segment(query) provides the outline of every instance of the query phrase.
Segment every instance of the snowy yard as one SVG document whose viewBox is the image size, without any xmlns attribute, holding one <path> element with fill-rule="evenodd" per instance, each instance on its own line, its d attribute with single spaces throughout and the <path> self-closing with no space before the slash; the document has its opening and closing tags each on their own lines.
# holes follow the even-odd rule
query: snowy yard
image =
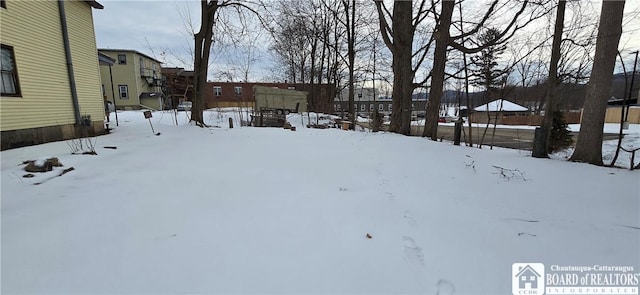
<svg viewBox="0 0 640 295">
<path fill-rule="evenodd" d="M 140 111 L 119 112 L 120 125 L 109 135 L 97 137 L 96 155 L 72 155 L 65 141 L 1 152 L 1 241 L 2 293 L 54 294 L 157 294 L 268 293 L 391 294 L 410 293 L 433 294 L 512 294 L 512 264 L 521 262 L 551 265 L 627 265 L 640 274 L 640 172 L 554 160 L 533 159 L 528 152 L 504 149 L 482 150 L 392 134 L 304 128 L 300 116 L 289 115 L 296 132 L 280 128 L 228 127 L 228 114 L 209 111 L 205 114 L 213 128 L 190 127 L 183 111 L 179 113 L 177 127 L 171 113 L 154 112 L 152 120 L 156 136 Z M 23 161 L 57 157 L 65 167 L 24 179 Z M 632 126 L 626 145 L 640 145 L 640 128 Z M 629 154 L 622 153 L 620 163 L 628 165 Z M 76 169 L 58 177 L 54 177 L 68 166 Z"/>
</svg>

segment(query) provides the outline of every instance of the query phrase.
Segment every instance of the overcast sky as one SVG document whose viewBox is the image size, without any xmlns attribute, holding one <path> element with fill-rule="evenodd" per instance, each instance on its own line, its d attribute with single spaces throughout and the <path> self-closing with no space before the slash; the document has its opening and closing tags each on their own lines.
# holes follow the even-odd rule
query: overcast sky
<svg viewBox="0 0 640 295">
<path fill-rule="evenodd" d="M 155 57 L 165 63 L 163 66 L 192 68 L 192 60 L 190 47 L 193 41 L 185 25 L 187 16 L 191 14 L 194 23 L 199 24 L 199 2 L 195 0 L 186 1 L 180 0 L 167 0 L 163 1 L 153 0 L 98 0 L 105 8 L 101 10 L 94 10 L 94 21 L 98 48 L 125 49 L 133 49 Z M 625 7 L 624 31 L 619 47 L 627 52 L 640 49 L 640 0 L 627 0 Z M 274 80 L 273 69 L 275 65 L 272 58 L 268 52 L 268 42 L 263 42 L 261 50 L 258 54 L 258 63 L 251 69 L 252 75 L 252 80 Z M 232 57 L 224 56 L 213 62 L 217 66 L 226 63 L 233 63 Z M 630 58 L 627 64 L 632 65 L 631 59 L 627 53 L 625 58 Z M 595 7 L 599 7 L 600 2 L 596 0 Z M 242 80 L 238 77 L 230 77 L 234 80 Z M 213 75 L 220 75 L 213 70 Z M 217 76 L 213 79 L 223 79 Z"/>
<path fill-rule="evenodd" d="M 94 16 L 97 44 L 98 48 L 123 49 L 133 49 L 153 57 L 163 62 L 163 67 L 183 67 L 189 70 L 193 68 L 192 50 L 194 41 L 189 26 L 189 16 L 196 31 L 199 26 L 200 6 L 198 1 L 176 1 L 138 0 L 134 1 L 112 0 L 98 0 L 105 8 L 101 10 L 94 10 Z M 231 66 L 241 63 L 238 59 L 244 57 L 240 48 L 212 54 L 209 80 L 219 80 L 240 81 L 244 79 L 240 73 L 228 70 Z M 265 44 L 257 54 L 257 60 L 250 70 L 250 81 L 273 81 L 271 70 L 274 66 Z M 213 46 L 219 50 L 221 46 Z"/>
<path fill-rule="evenodd" d="M 188 15 L 188 11 L 195 13 L 198 18 L 199 1 L 132 1 L 110 0 L 98 0 L 105 8 L 101 10 L 94 10 L 94 19 L 97 43 L 98 48 L 125 49 L 133 49 L 153 56 L 152 50 L 156 52 L 156 58 L 160 59 L 161 51 L 168 49 L 177 55 L 183 54 L 187 55 L 192 41 L 187 34 L 183 18 L 179 15 Z M 167 61 L 169 66 L 180 66 L 178 61 L 172 59 Z"/>
</svg>

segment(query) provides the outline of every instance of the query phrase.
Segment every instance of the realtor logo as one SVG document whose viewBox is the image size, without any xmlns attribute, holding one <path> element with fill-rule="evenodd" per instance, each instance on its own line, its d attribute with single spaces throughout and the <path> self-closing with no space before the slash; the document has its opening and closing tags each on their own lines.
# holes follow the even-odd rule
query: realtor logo
<svg viewBox="0 0 640 295">
<path fill-rule="evenodd" d="M 512 291 L 514 295 L 540 295 L 544 294 L 545 287 L 544 284 L 544 264 L 540 263 L 514 263 L 512 266 Z"/>
</svg>

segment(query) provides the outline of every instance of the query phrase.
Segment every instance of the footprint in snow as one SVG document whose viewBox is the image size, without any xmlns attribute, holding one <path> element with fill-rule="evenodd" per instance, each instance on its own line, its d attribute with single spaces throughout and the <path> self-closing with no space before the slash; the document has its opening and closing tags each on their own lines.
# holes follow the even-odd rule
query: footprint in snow
<svg viewBox="0 0 640 295">
<path fill-rule="evenodd" d="M 409 263 L 411 265 L 419 267 L 424 267 L 424 256 L 422 250 L 411 237 L 407 236 L 403 236 L 403 251 L 406 259 Z"/>
<path fill-rule="evenodd" d="M 453 295 L 455 292 L 455 288 L 452 283 L 446 280 L 442 279 L 440 279 L 437 283 L 437 288 L 436 295 Z"/>
<path fill-rule="evenodd" d="M 396 199 L 395 195 L 393 193 L 389 192 L 385 192 L 385 194 L 388 200 L 393 201 Z"/>
<path fill-rule="evenodd" d="M 413 217 L 410 211 L 409 210 L 405 210 L 404 212 L 404 216 L 403 216 L 407 223 L 411 226 L 416 226 L 417 224 L 416 220 Z"/>
</svg>

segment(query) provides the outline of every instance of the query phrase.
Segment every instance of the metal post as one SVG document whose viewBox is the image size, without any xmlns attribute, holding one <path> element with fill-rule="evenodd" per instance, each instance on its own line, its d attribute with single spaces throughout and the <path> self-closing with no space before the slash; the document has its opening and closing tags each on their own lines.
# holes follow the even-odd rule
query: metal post
<svg viewBox="0 0 640 295">
<path fill-rule="evenodd" d="M 460 145 L 462 129 L 462 119 L 458 119 L 455 123 L 454 130 L 454 145 Z"/>
<path fill-rule="evenodd" d="M 116 126 L 119 126 L 117 111 L 117 107 L 116 103 L 114 87 L 113 81 L 112 70 L 112 65 L 109 65 L 109 70 L 111 86 L 113 103 L 115 116 L 116 116 Z"/>
</svg>

